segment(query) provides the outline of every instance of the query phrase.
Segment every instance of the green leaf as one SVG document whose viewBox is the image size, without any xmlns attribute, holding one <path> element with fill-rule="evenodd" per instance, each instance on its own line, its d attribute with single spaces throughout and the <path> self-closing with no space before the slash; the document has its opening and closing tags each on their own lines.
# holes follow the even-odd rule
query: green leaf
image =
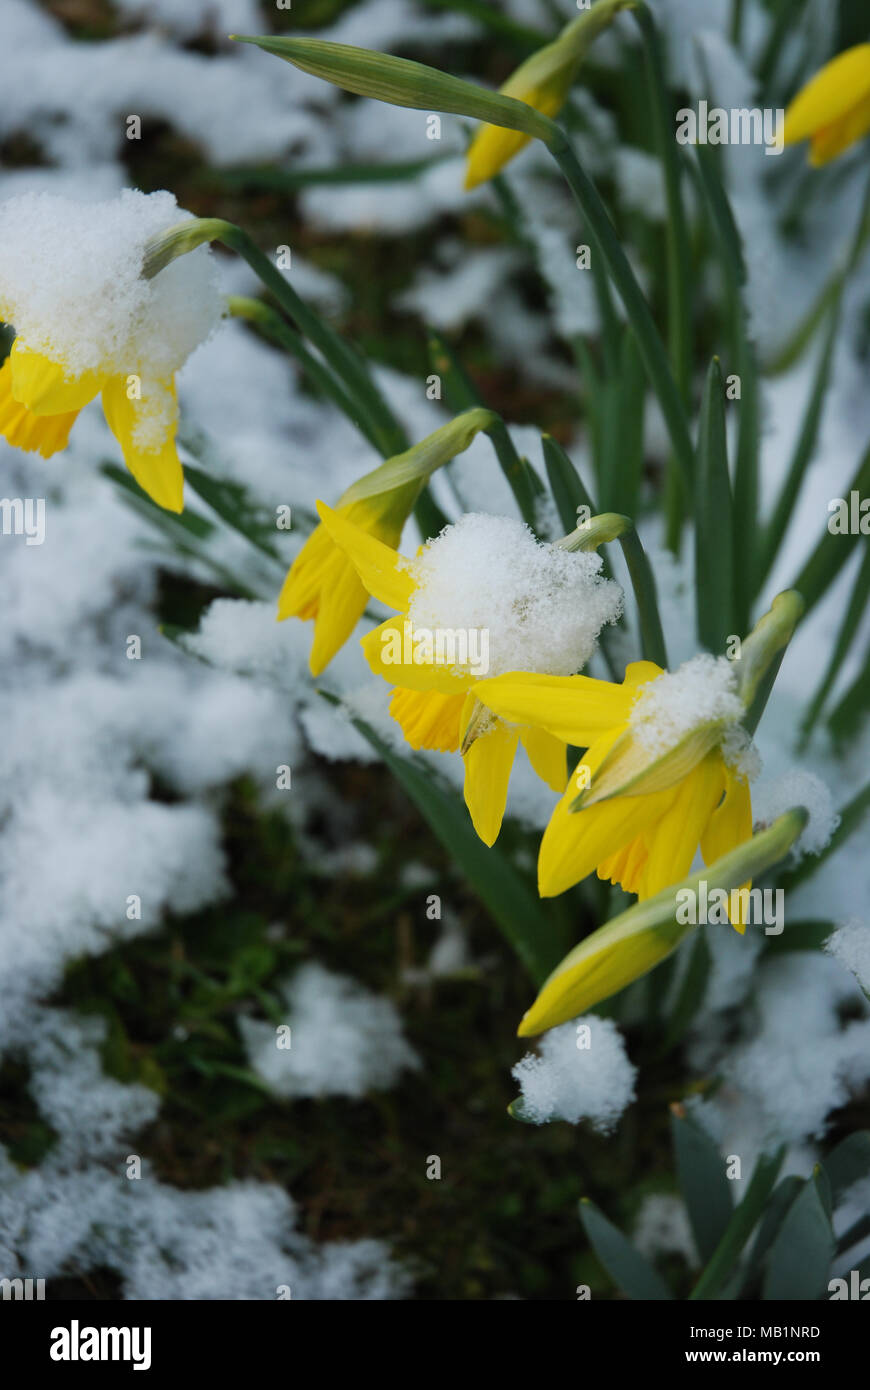
<svg viewBox="0 0 870 1390">
<path fill-rule="evenodd" d="M 671 1124 L 679 1184 L 687 1209 L 696 1245 L 703 1261 L 711 1259 L 732 1217 L 733 1210 L 729 1180 L 725 1173 L 725 1162 L 716 1145 L 694 1122 L 672 1111 Z"/>
<path fill-rule="evenodd" d="M 854 639 L 862 627 L 864 615 L 870 602 L 870 545 L 865 550 L 845 614 L 837 636 L 827 669 L 811 702 L 801 725 L 802 741 L 806 744 L 827 697 L 837 677 Z M 866 673 L 861 671 L 862 689 L 866 683 Z"/>
<path fill-rule="evenodd" d="M 580 506 L 588 507 L 591 515 L 597 514 L 597 506 L 593 503 L 568 455 L 559 443 L 548 434 L 541 436 L 545 466 L 550 487 L 561 523 L 566 533 L 570 533 L 577 526 L 577 513 Z"/>
<path fill-rule="evenodd" d="M 866 544 L 866 538 L 856 534 L 835 534 L 827 530 L 805 564 L 792 587 L 804 597 L 807 612 L 821 599 L 853 553 L 857 546 Z M 865 497 L 870 493 L 870 448 L 864 455 L 851 483 L 846 487 L 844 495 L 847 501 L 852 490 Z"/>
<path fill-rule="evenodd" d="M 487 848 L 478 837 L 471 824 L 466 808 L 455 794 L 442 787 L 437 777 L 417 759 L 399 756 L 362 720 L 351 717 L 352 724 L 375 749 L 406 792 L 482 901 L 534 979 L 540 982 L 552 968 L 564 947 L 557 925 L 506 856 L 495 847 Z M 339 703 L 334 696 L 320 691 L 332 703 Z"/>
<path fill-rule="evenodd" d="M 587 1236 L 604 1268 L 620 1288 L 632 1299 L 647 1301 L 667 1301 L 673 1296 L 657 1272 L 616 1227 L 587 1198 L 580 1202 L 580 1216 Z"/>
<path fill-rule="evenodd" d="M 807 1181 L 791 1206 L 772 1245 L 763 1288 L 764 1301 L 808 1301 L 820 1298 L 825 1289 L 835 1246 L 835 1239 L 818 1182 L 814 1179 Z"/>
<path fill-rule="evenodd" d="M 200 497 L 233 529 L 273 560 L 282 563 L 282 559 L 274 543 L 274 525 L 270 517 L 267 521 L 262 509 L 252 502 L 244 485 L 216 478 L 187 463 L 185 467 L 185 478 Z"/>
<path fill-rule="evenodd" d="M 705 932 L 700 932 L 692 944 L 688 964 L 666 1027 L 664 1038 L 656 1056 L 665 1056 L 681 1040 L 696 1014 L 704 998 L 711 962 L 711 955 Z"/>
<path fill-rule="evenodd" d="M 730 1283 L 738 1257 L 762 1213 L 774 1186 L 785 1155 L 785 1146 L 781 1146 L 776 1153 L 769 1155 L 762 1154 L 758 1160 L 745 1195 L 734 1211 L 705 1269 L 690 1296 L 690 1300 L 701 1300 L 719 1297 L 736 1297 L 740 1278 Z"/>
<path fill-rule="evenodd" d="M 708 370 L 700 417 L 696 475 L 695 516 L 695 568 L 697 629 L 699 640 L 712 652 L 719 653 L 725 649 L 728 637 L 735 634 L 733 508 L 728 467 L 723 381 L 718 359 L 714 358 Z"/>
<path fill-rule="evenodd" d="M 822 1161 L 822 1167 L 830 1182 L 834 1205 L 838 1204 L 852 1185 L 870 1176 L 870 1130 L 853 1132 L 837 1145 Z"/>
<path fill-rule="evenodd" d="M 804 1180 L 794 1175 L 788 1175 L 778 1184 L 766 1206 L 747 1263 L 747 1272 L 744 1288 L 750 1287 L 756 1278 L 791 1206 L 804 1185 Z"/>
</svg>

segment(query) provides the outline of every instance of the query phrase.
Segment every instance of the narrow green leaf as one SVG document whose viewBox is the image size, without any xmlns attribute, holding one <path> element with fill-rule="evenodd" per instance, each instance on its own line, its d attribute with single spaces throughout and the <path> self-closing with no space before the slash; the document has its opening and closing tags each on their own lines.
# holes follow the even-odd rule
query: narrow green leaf
<svg viewBox="0 0 870 1390">
<path fill-rule="evenodd" d="M 696 474 L 695 515 L 695 570 L 697 629 L 699 639 L 711 652 L 718 653 L 725 649 L 728 637 L 735 634 L 733 508 L 728 468 L 723 381 L 718 359 L 714 358 L 708 370 L 700 416 Z"/>
<path fill-rule="evenodd" d="M 587 1198 L 580 1202 L 580 1216 L 587 1236 L 600 1262 L 614 1281 L 631 1299 L 646 1301 L 667 1301 L 673 1296 L 657 1272 L 616 1227 Z"/>
<path fill-rule="evenodd" d="M 729 1181 L 725 1173 L 725 1162 L 716 1145 L 694 1122 L 672 1111 L 671 1124 L 679 1184 L 687 1209 L 696 1245 L 703 1261 L 711 1259 L 732 1217 L 733 1211 Z"/>
<path fill-rule="evenodd" d="M 705 933 L 700 932 L 692 944 L 687 967 L 681 983 L 665 1029 L 665 1034 L 656 1055 L 665 1056 L 683 1037 L 700 1007 L 704 997 L 711 964 L 711 955 Z"/>
<path fill-rule="evenodd" d="M 548 434 L 541 436 L 545 466 L 550 487 L 562 525 L 568 534 L 577 526 L 577 513 L 580 506 L 589 507 L 590 516 L 596 514 L 598 510 L 585 488 L 571 460 L 560 444 Z"/>
<path fill-rule="evenodd" d="M 264 515 L 262 508 L 253 503 L 243 485 L 214 477 L 188 463 L 184 470 L 186 480 L 197 494 L 234 530 L 271 559 L 281 563 L 283 559 L 274 543 L 275 530 L 273 521 Z"/>
<path fill-rule="evenodd" d="M 714 1252 L 690 1296 L 690 1300 L 705 1300 L 728 1296 L 725 1291 L 727 1281 L 731 1278 L 738 1258 L 747 1241 L 760 1218 L 777 1179 L 785 1154 L 785 1146 L 781 1146 L 773 1155 L 762 1154 L 757 1161 L 745 1195 L 733 1213 Z M 729 1291 L 732 1297 L 736 1297 L 736 1287 Z"/>
<path fill-rule="evenodd" d="M 834 1148 L 822 1161 L 822 1166 L 830 1182 L 834 1204 L 839 1203 L 852 1185 L 870 1176 L 870 1131 L 856 1131 L 849 1135 Z"/>
<path fill-rule="evenodd" d="M 861 628 L 870 599 L 870 546 L 866 546 L 844 617 L 839 629 L 829 663 L 817 690 L 811 701 L 801 725 L 802 745 L 806 744 L 855 637 Z M 866 672 L 861 672 L 862 676 L 866 684 Z"/>
<path fill-rule="evenodd" d="M 843 534 L 832 532 L 826 528 L 824 534 L 791 587 L 797 590 L 804 598 L 807 612 L 820 600 L 847 562 L 857 546 L 866 544 L 866 537 L 850 532 Z M 857 492 L 862 498 L 870 494 L 870 448 L 864 455 L 851 483 L 846 487 L 844 500 L 848 503 L 851 492 Z M 835 520 L 833 514 L 829 519 L 829 523 Z"/>
<path fill-rule="evenodd" d="M 825 1289 L 835 1245 L 835 1238 L 817 1180 L 806 1181 L 790 1208 L 771 1247 L 763 1288 L 764 1301 L 808 1301 L 820 1298 Z"/>
<path fill-rule="evenodd" d="M 744 1292 L 752 1287 L 759 1277 L 766 1258 L 787 1214 L 796 1198 L 804 1186 L 804 1180 L 794 1175 L 789 1175 L 781 1180 L 774 1190 L 765 1207 L 752 1248 L 747 1261 L 746 1276 L 744 1282 Z"/>
</svg>

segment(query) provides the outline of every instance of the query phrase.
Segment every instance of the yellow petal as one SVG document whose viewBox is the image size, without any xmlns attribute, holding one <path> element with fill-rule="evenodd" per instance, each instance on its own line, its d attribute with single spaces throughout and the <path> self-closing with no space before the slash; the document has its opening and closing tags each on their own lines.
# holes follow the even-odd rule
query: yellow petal
<svg viewBox="0 0 870 1390">
<path fill-rule="evenodd" d="M 415 651 L 411 626 L 406 616 L 401 614 L 384 622 L 361 639 L 361 646 L 371 670 L 391 684 L 419 691 L 436 691 L 446 694 L 458 694 L 466 692 L 475 681 L 472 675 L 456 675 L 446 666 L 432 662 L 419 662 L 412 659 Z"/>
<path fill-rule="evenodd" d="M 323 585 L 316 602 L 314 639 L 309 657 L 309 665 L 312 675 L 317 676 L 321 673 L 351 635 L 366 607 L 368 595 L 355 569 L 339 549 L 330 543 L 331 554 L 323 575 Z"/>
<path fill-rule="evenodd" d="M 468 190 L 492 178 L 528 143 L 531 137 L 521 132 L 484 123 L 478 130 L 468 150 L 465 186 Z M 564 104 L 570 82 L 570 71 L 557 75 L 540 87 L 528 87 L 517 81 L 519 70 L 501 88 L 502 93 L 523 101 L 546 116 L 555 116 Z"/>
<path fill-rule="evenodd" d="M 829 162 L 870 131 L 870 97 L 867 97 L 838 121 L 816 132 L 812 138 L 810 154 L 810 163 L 817 167 Z"/>
<path fill-rule="evenodd" d="M 318 513 L 328 533 L 353 563 L 366 590 L 386 605 L 400 611 L 406 611 L 415 587 L 412 577 L 405 566 L 406 562 L 389 546 L 322 502 L 317 502 Z"/>
<path fill-rule="evenodd" d="M 506 804 L 508 784 L 518 740 L 517 732 L 508 728 L 500 721 L 495 721 L 491 730 L 473 741 L 464 757 L 465 771 L 464 796 L 475 830 L 482 841 L 488 846 L 492 846 L 500 830 Z"/>
<path fill-rule="evenodd" d="M 700 841 L 724 789 L 724 768 L 720 754 L 717 750 L 709 754 L 681 781 L 671 804 L 656 821 L 648 837 L 649 851 L 639 896 L 643 899 L 653 896 L 668 886 L 686 877 L 689 873 Z"/>
<path fill-rule="evenodd" d="M 870 95 L 870 44 L 864 43 L 844 51 L 823 67 L 795 97 L 786 111 L 784 135 L 785 143 L 793 143 L 807 138 L 838 121 Z"/>
<path fill-rule="evenodd" d="M 752 836 L 752 816 L 750 788 L 748 782 L 740 778 L 725 764 L 725 796 L 711 816 L 701 840 L 701 851 L 705 863 L 710 864 L 735 849 Z M 741 934 L 745 933 L 746 921 L 732 919 L 732 923 Z M 751 887 L 751 879 L 741 886 L 747 889 Z"/>
<path fill-rule="evenodd" d="M 564 677 L 522 672 L 513 672 L 478 682 L 472 689 L 482 704 L 509 722 L 542 729 L 567 743 L 586 747 L 602 734 L 627 720 L 636 692 L 623 686 L 579 675 Z"/>
<path fill-rule="evenodd" d="M 37 415 L 57 415 L 78 412 L 96 396 L 105 384 L 105 376 L 94 372 L 86 372 L 74 378 L 64 366 L 26 347 L 19 339 L 15 339 L 10 354 L 12 377 L 12 391 L 16 400 Z"/>
<path fill-rule="evenodd" d="M 592 778 L 621 732 L 617 730 L 598 738 L 589 748 L 569 780 L 566 791 L 554 810 L 541 842 L 538 869 L 539 891 L 543 897 L 558 895 L 588 875 L 653 826 L 675 796 L 674 789 L 641 797 L 619 797 L 573 814 L 570 809 L 581 787 L 578 777 L 580 770 L 586 768 Z"/>
<path fill-rule="evenodd" d="M 459 749 L 460 726 L 466 694 L 445 694 L 430 691 L 426 692 L 397 688 L 391 697 L 390 712 L 400 725 L 406 740 L 415 751 L 422 748 L 446 752 L 455 752 Z"/>
<path fill-rule="evenodd" d="M 77 411 L 48 416 L 38 416 L 14 399 L 12 392 L 12 368 L 8 357 L 0 369 L 0 433 L 12 446 L 31 452 L 38 452 L 46 458 L 65 448 L 71 428 L 78 415 Z"/>
<path fill-rule="evenodd" d="M 567 778 L 566 743 L 541 729 L 528 727 L 519 729 L 519 736 L 535 772 L 553 790 L 561 794 L 564 790 Z"/>
<path fill-rule="evenodd" d="M 102 401 L 107 423 L 121 446 L 126 466 L 142 488 L 161 507 L 176 512 L 183 511 L 183 471 L 175 446 L 174 433 L 169 432 L 157 449 L 143 449 L 136 441 L 137 411 L 142 408 L 142 402 L 128 399 L 126 377 L 111 377 L 102 388 Z M 174 382 L 162 384 L 163 389 L 175 396 Z"/>
</svg>

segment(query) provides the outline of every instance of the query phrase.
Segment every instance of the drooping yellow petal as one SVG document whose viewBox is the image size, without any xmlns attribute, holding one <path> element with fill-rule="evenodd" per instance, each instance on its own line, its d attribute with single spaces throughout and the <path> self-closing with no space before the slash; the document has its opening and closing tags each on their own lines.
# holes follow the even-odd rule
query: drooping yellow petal
<svg viewBox="0 0 870 1390">
<path fill-rule="evenodd" d="M 440 663 L 414 660 L 414 653 L 421 650 L 415 646 L 412 627 L 405 615 L 399 615 L 384 622 L 361 639 L 361 646 L 371 670 L 391 684 L 418 691 L 436 691 L 445 694 L 460 694 L 470 689 L 474 682 L 474 675 L 454 674 L 451 668 Z"/>
<path fill-rule="evenodd" d="M 465 694 L 446 694 L 430 691 L 426 692 L 397 688 L 393 693 L 390 704 L 390 713 L 398 722 L 409 745 L 417 751 L 421 748 L 454 753 L 459 747 L 462 713 L 467 698 Z"/>
<path fill-rule="evenodd" d="M 509 729 L 497 719 L 490 730 L 473 741 L 464 757 L 465 771 L 464 796 L 475 830 L 482 841 L 488 846 L 494 844 L 500 830 L 505 810 L 509 778 L 516 750 L 518 738 L 516 730 Z"/>
<path fill-rule="evenodd" d="M 689 873 L 701 839 L 724 788 L 724 769 L 720 754 L 717 750 L 708 754 L 680 783 L 671 804 L 655 822 L 648 836 L 648 856 L 639 894 L 642 899 L 653 896 L 668 886 L 686 877 Z"/>
<path fill-rule="evenodd" d="M 400 611 L 406 611 L 415 587 L 413 579 L 407 568 L 407 562 L 391 547 L 322 502 L 317 502 L 317 511 L 325 528 L 333 540 L 348 557 L 356 569 L 363 584 L 370 594 L 388 606 Z"/>
<path fill-rule="evenodd" d="M 566 791 L 557 805 L 542 837 L 538 867 L 539 892 L 543 897 L 559 895 L 634 841 L 655 823 L 671 803 L 676 793 L 674 789 L 640 797 L 618 797 L 573 814 L 570 809 L 580 790 L 594 774 L 619 736 L 618 729 L 595 740 L 571 775 Z"/>
<path fill-rule="evenodd" d="M 786 111 L 784 133 L 785 143 L 789 144 L 811 137 L 817 132 L 838 122 L 870 95 L 870 44 L 865 43 L 853 47 L 838 55 L 821 69 L 795 97 Z"/>
<path fill-rule="evenodd" d="M 183 472 L 175 445 L 173 420 L 169 431 L 157 448 L 143 448 L 136 440 L 138 413 L 142 408 L 142 401 L 128 398 L 126 377 L 111 377 L 102 388 L 102 401 L 107 423 L 121 446 L 126 466 L 142 488 L 161 507 L 176 512 L 183 511 Z M 174 382 L 162 384 L 162 389 L 175 397 Z"/>
<path fill-rule="evenodd" d="M 0 368 L 0 433 L 12 446 L 31 452 L 39 452 L 45 459 L 66 447 L 70 431 L 78 415 L 77 411 L 49 416 L 37 416 L 13 398 L 12 391 L 12 375 L 11 364 L 8 358 Z"/>
<path fill-rule="evenodd" d="M 37 415 L 53 415 L 77 413 L 100 392 L 106 379 L 102 373 L 86 372 L 74 378 L 64 366 L 25 346 L 17 337 L 12 346 L 9 357 L 12 375 L 12 392 L 16 400 Z"/>
<path fill-rule="evenodd" d="M 314 617 L 315 629 L 308 664 L 313 676 L 317 676 L 321 673 L 350 636 L 364 611 L 368 600 L 368 595 L 355 569 L 344 554 L 335 545 L 330 545 L 330 554 L 323 572 L 323 586 L 315 602 L 315 610 L 310 614 L 299 614 Z"/>
<path fill-rule="evenodd" d="M 705 864 L 710 864 L 738 847 L 752 836 L 752 816 L 750 787 L 747 781 L 737 776 L 728 766 L 724 764 L 725 794 L 721 802 L 713 812 L 701 840 L 701 851 Z M 737 921 L 732 917 L 732 924 L 742 935 L 745 931 L 746 923 L 743 912 L 739 912 Z M 742 889 L 751 889 L 751 880 L 742 885 Z"/>
<path fill-rule="evenodd" d="M 564 741 L 540 729 L 527 727 L 519 729 L 519 736 L 535 772 L 553 790 L 561 794 L 564 790 L 567 778 L 566 745 Z"/>
<path fill-rule="evenodd" d="M 826 164 L 835 158 L 851 145 L 866 135 L 870 129 L 870 95 L 864 100 L 833 124 L 823 128 L 812 136 L 810 152 L 810 163 L 816 167 Z"/>
<path fill-rule="evenodd" d="M 478 682 L 472 689 L 481 703 L 508 722 L 539 728 L 568 743 L 585 747 L 605 732 L 625 723 L 637 692 L 609 682 L 580 675 L 564 677 L 522 672 L 512 672 Z"/>
</svg>

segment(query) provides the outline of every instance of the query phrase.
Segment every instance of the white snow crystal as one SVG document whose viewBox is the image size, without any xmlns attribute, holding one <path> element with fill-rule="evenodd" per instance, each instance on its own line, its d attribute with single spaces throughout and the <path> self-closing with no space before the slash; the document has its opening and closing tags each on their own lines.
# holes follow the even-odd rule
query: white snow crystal
<svg viewBox="0 0 870 1390">
<path fill-rule="evenodd" d="M 220 305 L 210 253 L 204 246 L 174 261 L 149 282 L 141 277 L 144 247 L 151 236 L 187 218 L 169 192 L 145 194 L 127 188 L 115 199 L 97 203 L 81 203 L 46 193 L 22 194 L 0 204 L 0 305 L 27 347 L 63 365 L 71 379 L 89 371 L 129 374 L 137 373 L 153 385 L 169 378 L 214 328 L 220 318 Z M 157 399 L 165 416 L 171 402 Z M 148 394 L 143 380 L 143 400 Z"/>
<path fill-rule="evenodd" d="M 855 976 L 865 993 L 870 993 L 870 927 L 857 919 L 851 918 L 836 928 L 825 943 L 825 949 L 851 971 Z"/>
<path fill-rule="evenodd" d="M 827 846 L 841 819 L 834 808 L 832 793 L 820 776 L 805 769 L 793 768 L 769 783 L 760 783 L 755 790 L 753 804 L 755 819 L 767 825 L 793 806 L 802 806 L 809 811 L 809 819 L 804 830 L 792 848 L 792 855 L 799 859 L 808 854 L 817 855 Z"/>
<path fill-rule="evenodd" d="M 581 668 L 593 654 L 601 627 L 619 618 L 624 597 L 617 583 L 601 578 L 602 560 L 595 553 L 573 553 L 539 542 L 523 523 L 509 518 L 470 512 L 427 544 L 416 559 L 405 562 L 418 586 L 411 598 L 408 615 L 413 629 L 489 632 L 489 675 L 522 670 L 568 676 Z"/>
<path fill-rule="evenodd" d="M 641 744 L 653 754 L 660 755 L 671 749 L 693 730 L 705 724 L 720 722 L 724 725 L 734 725 L 743 715 L 743 706 L 736 692 L 736 679 L 732 665 L 727 659 L 704 653 L 692 658 L 672 673 L 666 672 L 643 686 L 631 710 L 630 721 L 633 734 Z"/>
<path fill-rule="evenodd" d="M 586 1118 L 602 1134 L 611 1131 L 635 1094 L 636 1069 L 628 1058 L 623 1040 L 613 1020 L 587 1015 L 547 1032 L 540 1041 L 538 1054 L 527 1054 L 512 1068 L 512 1074 L 521 1086 L 524 1116 L 538 1125 L 559 1119 L 574 1123 Z"/>
<path fill-rule="evenodd" d="M 252 1067 L 276 1094 L 287 1099 L 338 1094 L 360 1099 L 371 1090 L 388 1089 L 405 1069 L 417 1070 L 420 1060 L 402 1036 L 400 1019 L 391 1001 L 376 996 L 353 981 L 312 963 L 302 967 L 284 987 L 290 1047 L 280 1046 L 281 1038 L 272 1024 L 242 1017 L 240 1027 Z"/>
</svg>

